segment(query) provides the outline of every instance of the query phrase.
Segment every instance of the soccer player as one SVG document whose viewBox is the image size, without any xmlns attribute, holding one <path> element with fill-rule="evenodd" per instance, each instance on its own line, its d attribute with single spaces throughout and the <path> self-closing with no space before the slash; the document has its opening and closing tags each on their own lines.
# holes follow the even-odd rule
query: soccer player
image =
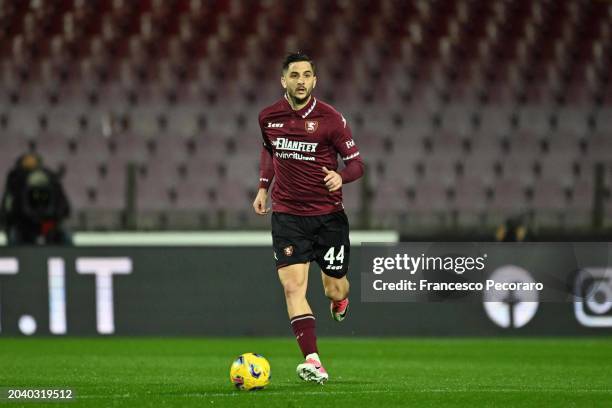
<svg viewBox="0 0 612 408">
<path fill-rule="evenodd" d="M 340 322 L 347 316 L 349 283 L 346 277 L 350 254 L 349 227 L 342 201 L 342 185 L 356 180 L 363 175 L 363 163 L 345 118 L 331 106 L 312 96 L 317 80 L 315 64 L 306 54 L 294 53 L 287 56 L 283 63 L 281 81 L 285 93 L 283 97 L 260 113 L 259 122 L 263 139 L 263 147 L 260 158 L 260 178 L 259 189 L 253 205 L 256 214 L 265 215 L 271 210 L 267 205 L 268 189 L 274 177 L 275 182 L 272 188 L 272 231 L 274 255 L 280 281 L 283 286 L 290 323 L 306 362 L 297 366 L 297 373 L 302 380 L 323 383 L 329 378 L 318 354 L 315 329 L 315 319 L 306 297 L 309 266 L 312 260 L 320 266 L 325 295 L 331 300 L 330 310 L 333 319 Z M 346 166 L 338 172 L 338 153 Z"/>
</svg>

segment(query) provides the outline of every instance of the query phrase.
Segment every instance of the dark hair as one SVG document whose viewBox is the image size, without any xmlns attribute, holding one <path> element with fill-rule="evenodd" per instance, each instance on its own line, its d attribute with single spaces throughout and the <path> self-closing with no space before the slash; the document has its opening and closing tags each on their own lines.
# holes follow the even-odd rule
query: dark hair
<svg viewBox="0 0 612 408">
<path fill-rule="evenodd" d="M 301 52 L 297 52 L 295 53 L 289 53 L 283 62 L 283 72 L 286 72 L 290 64 L 296 62 L 305 61 L 310 63 L 312 67 L 313 73 L 316 76 L 316 70 L 315 65 L 312 59 L 307 55 Z"/>
</svg>

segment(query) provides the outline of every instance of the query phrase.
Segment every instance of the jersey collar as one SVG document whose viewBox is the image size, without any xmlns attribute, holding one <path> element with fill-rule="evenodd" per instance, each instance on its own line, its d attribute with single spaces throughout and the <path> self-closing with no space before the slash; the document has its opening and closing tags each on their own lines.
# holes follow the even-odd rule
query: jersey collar
<svg viewBox="0 0 612 408">
<path fill-rule="evenodd" d="M 312 112 L 316 106 L 317 104 L 317 99 L 313 96 L 312 95 L 311 99 L 307 105 L 300 109 L 296 111 L 294 111 L 289 102 L 287 98 L 288 98 L 286 94 L 285 94 L 283 98 L 284 98 L 286 105 L 288 109 L 294 112 L 304 119 L 308 117 Z"/>
</svg>

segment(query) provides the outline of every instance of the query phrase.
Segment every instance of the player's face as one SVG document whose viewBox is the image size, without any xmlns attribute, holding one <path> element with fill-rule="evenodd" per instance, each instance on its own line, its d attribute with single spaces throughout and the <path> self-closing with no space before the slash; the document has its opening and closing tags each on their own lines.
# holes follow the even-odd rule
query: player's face
<svg viewBox="0 0 612 408">
<path fill-rule="evenodd" d="M 307 101 L 316 85 L 316 77 L 310 62 L 304 61 L 300 61 L 289 64 L 288 68 L 281 78 L 281 82 L 287 93 L 293 100 L 299 103 Z"/>
</svg>

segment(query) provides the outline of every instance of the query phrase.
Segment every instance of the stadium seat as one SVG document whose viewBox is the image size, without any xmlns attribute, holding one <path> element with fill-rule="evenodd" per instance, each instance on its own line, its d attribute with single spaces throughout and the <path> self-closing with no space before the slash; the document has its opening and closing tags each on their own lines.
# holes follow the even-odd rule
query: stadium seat
<svg viewBox="0 0 612 408">
<path fill-rule="evenodd" d="M 609 79 L 612 15 L 606 2 L 575 1 L 455 1 L 441 2 L 361 1 L 356 6 L 347 1 L 309 2 L 289 6 L 267 2 L 147 1 L 0 2 L 0 16 L 15 22 L 0 35 L 0 173 L 5 174 L 18 154 L 31 149 L 41 153 L 51 166 L 64 168 L 67 187 L 86 228 L 110 228 L 124 225 L 126 163 L 136 163 L 142 171 L 143 211 L 157 212 L 146 228 L 233 226 L 267 226 L 250 212 L 250 193 L 255 187 L 261 137 L 256 117 L 261 109 L 283 95 L 278 82 L 280 60 L 285 52 L 307 45 L 318 64 L 319 85 L 314 94 L 338 108 L 347 118 L 368 169 L 368 195 L 361 195 L 361 184 L 346 187 L 346 206 L 352 211 L 369 207 L 380 225 L 407 225 L 415 219 L 430 227 L 446 224 L 452 212 L 461 225 L 481 226 L 486 216 L 506 215 L 531 208 L 546 225 L 568 225 L 576 219 L 557 213 L 573 213 L 588 226 L 593 165 L 611 158 L 612 114 L 612 83 Z M 308 16 L 308 24 L 295 23 L 295 12 Z M 557 207 L 563 195 L 565 207 Z"/>
</svg>

